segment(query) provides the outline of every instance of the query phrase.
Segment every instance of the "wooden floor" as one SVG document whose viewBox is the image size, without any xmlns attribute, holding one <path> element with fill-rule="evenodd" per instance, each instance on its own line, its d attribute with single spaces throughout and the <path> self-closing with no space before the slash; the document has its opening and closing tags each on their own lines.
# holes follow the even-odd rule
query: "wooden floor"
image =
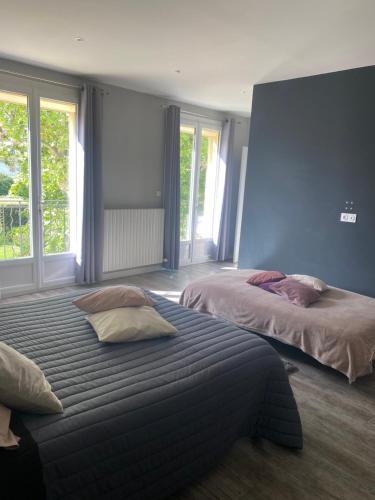
<svg viewBox="0 0 375 500">
<path fill-rule="evenodd" d="M 187 489 L 173 496 L 173 500 L 313 500 L 317 499 L 356 500 L 375 499 L 375 375 L 364 377 L 352 385 L 348 384 L 344 376 L 319 364 L 296 349 L 272 342 L 282 356 L 298 366 L 299 371 L 291 375 L 290 379 L 301 415 L 304 433 L 304 451 L 294 452 L 265 441 L 253 442 L 246 438 L 239 440 L 217 468 Z M 175 273 L 159 271 L 105 283 L 131 283 L 146 287 L 176 301 L 183 287 L 192 280 L 214 273 L 222 272 L 231 267 L 212 263 L 186 267 Z M 2 303 L 33 299 L 37 297 L 65 292 L 67 288 L 0 301 Z"/>
</svg>

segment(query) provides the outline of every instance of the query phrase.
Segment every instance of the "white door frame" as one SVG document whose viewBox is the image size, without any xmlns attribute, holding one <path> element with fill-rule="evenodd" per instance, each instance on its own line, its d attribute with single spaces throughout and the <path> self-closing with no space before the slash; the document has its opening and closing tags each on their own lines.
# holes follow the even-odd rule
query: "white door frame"
<svg viewBox="0 0 375 500">
<path fill-rule="evenodd" d="M 212 119 L 189 115 L 182 112 L 181 115 L 180 122 L 181 126 L 189 126 L 195 128 L 195 133 L 193 147 L 193 153 L 190 186 L 189 219 L 190 223 L 189 226 L 190 240 L 188 240 L 190 246 L 188 259 L 180 262 L 180 266 L 188 265 L 193 263 L 204 262 L 208 259 L 194 259 L 197 221 L 197 207 L 198 200 L 197 200 L 199 185 L 199 163 L 201 147 L 201 133 L 204 128 L 219 131 L 219 148 L 220 144 L 222 129 L 222 122 Z"/>
<path fill-rule="evenodd" d="M 71 103 L 76 105 L 76 118 L 75 129 L 78 130 L 77 126 L 79 99 L 79 93 L 78 89 L 46 84 L 41 84 L 38 88 L 37 94 L 38 108 L 38 161 L 37 165 L 38 173 L 38 199 L 39 226 L 40 270 L 40 275 L 39 288 L 48 288 L 70 284 L 75 282 L 75 274 L 70 270 L 74 269 L 75 253 L 71 252 L 64 252 L 56 254 L 43 255 L 43 235 L 42 212 L 42 205 L 41 201 L 42 191 L 41 175 L 40 140 L 39 130 L 40 122 L 40 107 L 39 109 L 40 99 L 44 98 L 57 101 Z M 54 269 L 59 268 L 65 271 L 54 278 L 51 272 L 47 273 L 47 268 Z M 76 207 L 77 203 L 75 192 L 75 200 L 70 199 L 70 207 Z M 77 150 L 76 152 L 76 163 L 77 161 Z M 48 275 L 52 276 L 50 279 Z"/>
<path fill-rule="evenodd" d="M 27 97 L 29 128 L 29 167 L 30 189 L 29 194 L 30 212 L 30 257 L 23 257 L 12 259 L 0 260 L 0 296 L 7 296 L 64 284 L 74 282 L 75 278 L 71 275 L 48 282 L 45 278 L 44 266 L 46 262 L 56 261 L 56 265 L 67 259 L 75 259 L 74 254 L 66 253 L 43 256 L 42 233 L 41 202 L 40 133 L 40 98 L 76 103 L 78 112 L 79 96 L 78 88 L 70 88 L 29 79 L 22 77 L 0 73 L 0 90 L 6 92 L 20 94 Z M 11 275 L 19 274 L 20 281 L 12 283 Z M 26 277 L 22 283 L 22 276 Z"/>
</svg>

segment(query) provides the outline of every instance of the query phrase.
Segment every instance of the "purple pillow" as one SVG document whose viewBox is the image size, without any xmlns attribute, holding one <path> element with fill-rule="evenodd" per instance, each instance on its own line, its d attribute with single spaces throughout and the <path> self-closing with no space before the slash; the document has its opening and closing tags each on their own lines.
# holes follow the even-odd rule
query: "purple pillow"
<svg viewBox="0 0 375 500">
<path fill-rule="evenodd" d="M 261 283 L 258 287 L 268 292 L 270 292 L 274 294 L 277 293 L 270 288 L 273 283 L 274 282 L 268 282 L 264 283 Z"/>
<path fill-rule="evenodd" d="M 275 293 L 287 299 L 293 304 L 304 307 L 307 307 L 311 304 L 315 302 L 320 298 L 320 294 L 316 290 L 311 287 L 304 284 L 294 279 L 290 278 L 287 278 L 283 280 L 276 283 L 271 283 L 270 288 Z"/>
<path fill-rule="evenodd" d="M 262 283 L 277 282 L 284 279 L 286 276 L 282 273 L 278 271 L 264 271 L 253 274 L 247 281 L 247 283 L 251 285 L 258 286 L 262 284 Z"/>
</svg>

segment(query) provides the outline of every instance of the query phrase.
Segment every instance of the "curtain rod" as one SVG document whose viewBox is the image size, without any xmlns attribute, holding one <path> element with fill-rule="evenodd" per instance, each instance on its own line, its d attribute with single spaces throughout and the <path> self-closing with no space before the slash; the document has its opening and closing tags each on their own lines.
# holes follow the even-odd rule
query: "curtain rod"
<svg viewBox="0 0 375 500">
<path fill-rule="evenodd" d="M 192 116 L 206 118 L 215 121 L 219 121 L 222 119 L 218 118 L 213 118 L 212 116 L 196 113 L 189 111 L 185 110 L 181 108 L 181 113 L 183 114 L 187 114 Z M 162 103 L 161 108 L 167 108 L 170 106 L 167 104 L 163 104 Z M 221 120 L 225 121 L 228 121 L 228 118 L 224 118 Z M 236 121 L 237 124 L 242 124 L 242 122 L 240 121 Z M 218 111 L 216 112 L 223 113 L 222 111 Z"/>
<path fill-rule="evenodd" d="M 184 114 L 185 114 L 198 117 L 207 118 L 213 120 L 219 120 L 220 122 L 220 118 L 213 118 L 212 116 L 196 113 L 182 109 L 181 108 L 181 113 Z"/>
<path fill-rule="evenodd" d="M 205 118 L 215 121 L 222 121 L 220 120 L 227 122 L 230 120 L 227 118 L 219 119 L 221 118 L 214 118 L 210 116 L 192 112 L 186 111 L 182 109 L 181 108 L 181 113 L 183 114 L 187 114 L 193 116 Z M 236 117 L 235 120 L 238 125 L 242 124 L 242 122 L 241 121 L 237 121 Z M 222 112 L 221 112 L 219 113 L 224 113 Z"/>
<path fill-rule="evenodd" d="M 83 85 L 66 83 L 67 82 L 56 81 L 40 77 L 29 75 L 23 73 L 12 71 L 13 70 L 0 69 L 0 72 L 12 75 L 19 77 L 25 78 L 51 84 L 58 85 L 71 88 L 75 88 L 79 89 L 83 87 L 81 86 Z"/>
<path fill-rule="evenodd" d="M 183 114 L 187 114 L 192 116 L 205 118 L 216 121 L 220 121 L 220 118 L 213 118 L 212 116 L 196 113 L 182 109 L 181 107 L 180 109 L 181 113 Z M 171 105 L 169 104 L 161 104 L 160 108 L 165 109 L 167 108 Z"/>
</svg>

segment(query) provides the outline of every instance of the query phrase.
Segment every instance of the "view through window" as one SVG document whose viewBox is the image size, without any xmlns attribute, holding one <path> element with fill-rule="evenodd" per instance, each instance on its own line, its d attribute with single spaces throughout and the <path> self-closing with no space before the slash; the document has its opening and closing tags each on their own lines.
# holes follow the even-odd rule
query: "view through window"
<svg viewBox="0 0 375 500">
<path fill-rule="evenodd" d="M 181 263 L 185 263 L 207 259 L 212 252 L 215 211 L 221 210 L 217 203 L 217 182 L 219 163 L 218 159 L 220 136 L 220 126 L 207 126 L 199 121 L 188 123 L 182 122 L 180 129 L 180 219 Z"/>
<path fill-rule="evenodd" d="M 194 161 L 194 151 L 195 127 L 181 126 L 180 133 L 180 239 L 184 241 L 188 240 L 190 238 L 191 226 L 191 212 L 190 208 L 192 201 L 191 187 Z"/>
<path fill-rule="evenodd" d="M 41 156 L 41 179 L 42 195 L 41 199 L 43 236 L 43 254 L 56 254 L 70 251 L 71 239 L 72 199 L 71 193 L 74 189 L 74 182 L 75 168 L 71 158 L 75 158 L 75 127 L 76 105 L 44 99 L 40 99 L 40 134 Z"/>
<path fill-rule="evenodd" d="M 5 92 L 0 92 L 0 259 L 11 259 L 30 256 L 32 252 L 31 245 L 31 222 L 30 189 L 29 142 L 29 124 L 28 101 L 26 96 Z"/>
<path fill-rule="evenodd" d="M 6 92 L 0 92 L 0 259 L 6 260 L 32 256 L 33 225 L 41 226 L 43 255 L 70 252 L 72 243 L 72 234 L 75 223 L 74 214 L 76 140 L 76 104 L 40 98 L 40 121 L 39 132 L 40 164 L 32 177 L 30 165 L 30 116 L 27 96 Z M 31 187 L 39 178 L 41 187 L 40 210 L 33 214 L 31 208 Z"/>
</svg>

